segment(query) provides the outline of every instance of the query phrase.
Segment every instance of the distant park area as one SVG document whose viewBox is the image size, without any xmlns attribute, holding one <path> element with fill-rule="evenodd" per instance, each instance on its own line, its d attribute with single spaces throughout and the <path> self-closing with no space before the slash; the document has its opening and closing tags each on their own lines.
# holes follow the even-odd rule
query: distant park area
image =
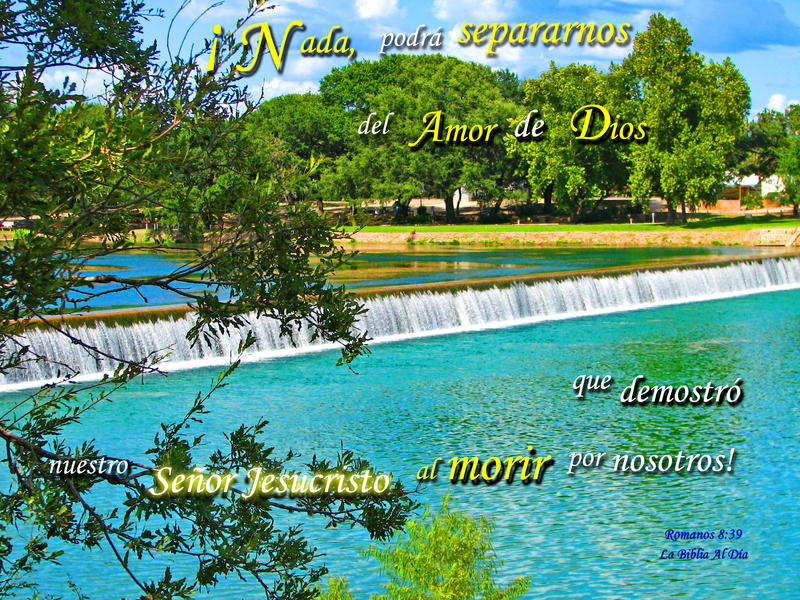
<svg viewBox="0 0 800 600">
<path fill-rule="evenodd" d="M 399 233 L 416 231 L 437 232 L 486 232 L 527 231 L 535 232 L 556 231 L 648 231 L 725 230 L 750 230 L 762 228 L 787 228 L 800 226 L 800 217 L 783 217 L 776 215 L 760 215 L 758 216 L 712 216 L 692 218 L 686 223 L 667 224 L 663 223 L 586 223 L 576 224 L 554 223 L 486 224 L 436 225 L 374 225 L 361 228 L 362 232 L 395 232 Z"/>
</svg>

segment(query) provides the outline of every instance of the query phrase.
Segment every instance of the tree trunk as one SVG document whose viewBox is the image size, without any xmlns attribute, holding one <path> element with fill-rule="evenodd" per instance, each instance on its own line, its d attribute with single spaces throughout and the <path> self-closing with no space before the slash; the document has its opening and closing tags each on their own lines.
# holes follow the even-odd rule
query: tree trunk
<svg viewBox="0 0 800 600">
<path fill-rule="evenodd" d="M 543 193 L 544 205 L 544 210 L 545 214 L 552 214 L 553 208 L 552 200 L 554 188 L 553 184 L 549 184 L 545 189 Z"/>
<path fill-rule="evenodd" d="M 401 221 L 407 220 L 409 216 L 409 210 L 411 199 L 405 200 L 400 198 L 396 198 L 394 205 L 394 216 L 396 220 Z"/>
<path fill-rule="evenodd" d="M 497 216 L 500 212 L 503 199 L 502 196 L 500 199 L 496 200 L 490 212 L 492 216 Z"/>
<path fill-rule="evenodd" d="M 440 195 L 442 195 L 445 203 L 446 215 L 446 220 L 447 224 L 454 224 L 456 221 L 456 214 L 455 212 L 452 193 L 448 194 L 446 191 Z"/>
<path fill-rule="evenodd" d="M 582 213 L 583 205 L 582 201 L 578 201 L 577 203 L 573 204 L 574 208 L 570 211 L 570 222 L 573 224 L 577 224 L 579 221 L 581 213 Z"/>
<path fill-rule="evenodd" d="M 460 215 L 460 205 L 462 198 L 462 190 L 460 186 L 458 189 L 458 199 L 455 210 L 455 215 L 458 216 Z"/>
<path fill-rule="evenodd" d="M 686 202 L 684 197 L 681 202 L 682 204 L 682 223 L 687 223 L 687 219 Z"/>
<path fill-rule="evenodd" d="M 670 201 L 665 199 L 666 201 L 668 215 L 667 222 L 668 225 L 674 225 L 676 218 L 676 214 L 675 210 Z"/>
</svg>

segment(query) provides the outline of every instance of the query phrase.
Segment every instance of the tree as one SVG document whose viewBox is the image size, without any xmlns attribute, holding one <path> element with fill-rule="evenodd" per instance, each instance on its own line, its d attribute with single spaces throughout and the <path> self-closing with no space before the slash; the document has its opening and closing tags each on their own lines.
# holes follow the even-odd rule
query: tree
<svg viewBox="0 0 800 600">
<path fill-rule="evenodd" d="M 793 213 L 797 216 L 800 199 L 800 159 L 798 155 L 800 151 L 800 106 L 790 105 L 784 113 L 767 109 L 758 114 L 755 120 L 748 123 L 747 133 L 737 140 L 736 155 L 736 171 L 740 176 L 757 175 L 760 181 L 777 174 L 781 177 L 783 191 L 776 194 L 782 205 L 793 206 Z"/>
<path fill-rule="evenodd" d="M 335 158 L 345 152 L 348 133 L 344 110 L 338 105 L 325 103 L 319 94 L 289 94 L 277 97 L 264 102 L 248 118 L 248 127 L 252 132 L 261 131 L 291 144 L 292 150 L 300 159 L 308 160 L 314 157 L 322 157 Z"/>
<path fill-rule="evenodd" d="M 798 216 L 800 205 L 800 135 L 796 130 L 793 135 L 788 136 L 786 140 L 777 151 L 777 162 L 775 171 L 782 179 L 784 190 L 780 197 L 781 205 L 788 205 L 793 207 L 793 215 Z"/>
<path fill-rule="evenodd" d="M 588 143 L 578 139 L 572 131 L 573 114 L 581 107 L 588 105 L 602 105 L 613 111 L 607 77 L 592 66 L 573 64 L 561 68 L 551 63 L 550 69 L 537 79 L 528 80 L 525 85 L 526 105 L 525 114 L 520 114 L 518 120 L 524 118 L 528 111 L 535 108 L 539 111 L 536 117 L 544 120 L 547 129 L 541 138 L 521 141 L 510 135 L 505 136 L 511 155 L 517 157 L 533 192 L 548 202 L 553 199 L 557 207 L 570 215 L 573 222 L 586 218 L 613 190 L 624 187 L 628 172 L 623 158 L 626 145 L 608 140 L 598 143 Z"/>
<path fill-rule="evenodd" d="M 47 468 L 51 460 L 74 466 L 77 459 L 108 459 L 114 448 L 100 448 L 90 439 L 71 439 L 65 431 L 98 403 L 109 401 L 136 376 L 159 372 L 160 356 L 125 356 L 86 340 L 59 319 L 66 311 L 117 289 L 134 289 L 144 297 L 156 287 L 184 296 L 197 318 L 190 341 L 236 335 L 241 353 L 254 342 L 247 328 L 254 318 L 276 318 L 287 337 L 302 324 L 317 337 L 342 344 L 342 365 L 363 353 L 366 334 L 353 328 L 362 305 L 342 288 L 328 286 L 328 276 L 346 256 L 336 231 L 305 202 L 283 203 L 283 193 L 311 175 L 316 164 L 265 167 L 243 140 L 242 120 L 253 108 L 234 68 L 251 50 L 238 51 L 236 33 L 265 5 L 254 7 L 222 40 L 221 66 L 216 77 L 198 70 L 201 52 L 162 61 L 154 46 L 145 47 L 140 40 L 142 20 L 156 16 L 136 0 L 78 0 L 56 3 L 33 0 L 4 3 L 0 12 L 0 46 L 9 62 L 0 66 L 0 215 L 24 218 L 27 231 L 0 247 L 0 373 L 7 375 L 36 363 L 50 364 L 64 386 L 46 385 L 0 417 L 0 436 L 7 444 L 2 462 L 14 479 L 9 488 L 0 491 L 0 597 L 35 588 L 36 567 L 71 549 L 101 547 L 114 554 L 142 598 L 187 598 L 232 574 L 251 581 L 269 598 L 311 598 L 324 569 L 296 526 L 281 529 L 274 524 L 273 514 L 318 515 L 332 525 L 362 526 L 379 540 L 399 529 L 414 506 L 398 484 L 382 496 L 320 497 L 244 503 L 236 493 L 224 498 L 184 497 L 163 501 L 144 494 L 157 467 L 191 470 L 204 432 L 195 430 L 208 410 L 207 401 L 239 364 L 235 361 L 191 401 L 182 420 L 162 425 L 148 451 L 152 464 L 136 464 L 126 473 L 58 474 Z M 86 274 L 90 260 L 141 247 L 129 230 L 147 215 L 164 220 L 172 230 L 147 248 L 168 249 L 172 238 L 202 239 L 191 260 L 168 275 L 146 278 Z M 210 455 L 207 471 L 217 474 L 258 464 L 275 471 L 291 469 L 292 452 L 280 457 L 265 443 L 266 421 L 243 425 L 226 436 L 227 444 Z M 115 364 L 113 372 L 98 383 L 74 384 L 77 367 L 59 357 L 36 353 L 23 334 L 30 327 L 47 327 L 70 339 L 85 354 Z M 44 85 L 47 70 L 66 66 L 81 71 L 101 69 L 110 81 L 99 102 L 92 102 L 67 80 L 60 90 Z M 189 556 L 197 570 L 183 579 L 165 568 L 161 577 L 149 582 L 136 575 L 136 561 L 160 554 Z M 307 469 L 365 470 L 368 464 L 345 451 L 331 460 L 313 458 Z M 125 490 L 125 505 L 108 511 L 93 505 L 92 492 L 107 485 Z M 181 283 L 200 280 L 209 288 L 201 292 L 185 291 Z M 267 163 L 271 148 L 259 149 Z"/>
<path fill-rule="evenodd" d="M 498 76 L 487 67 L 439 55 L 414 55 L 394 54 L 375 62 L 359 62 L 337 69 L 323 79 L 319 88 L 324 100 L 346 109 L 351 120 L 352 141 L 350 153 L 338 161 L 331 173 L 332 188 L 341 190 L 340 196 L 351 198 L 376 198 L 386 201 L 395 201 L 406 210 L 412 197 L 427 196 L 445 199 L 447 222 L 455 222 L 454 192 L 467 182 L 466 171 L 475 174 L 479 164 L 483 170 L 480 179 L 487 181 L 486 169 L 499 168 L 505 152 L 498 134 L 477 143 L 464 142 L 446 143 L 445 134 L 448 127 L 497 125 L 495 131 L 500 132 L 515 111 L 513 101 L 503 94 L 517 94 L 514 81 L 505 74 Z M 356 135 L 357 125 L 374 112 L 380 120 L 392 112 L 386 135 Z M 427 127 L 431 127 L 437 123 L 442 133 L 440 142 L 433 136 L 414 148 L 410 147 Z"/>
<path fill-rule="evenodd" d="M 759 113 L 755 120 L 748 122 L 746 133 L 737 139 L 735 150 L 735 163 L 734 170 L 740 176 L 757 175 L 760 181 L 775 174 L 777 166 L 779 148 L 784 145 L 788 132 L 788 123 L 785 115 L 777 111 L 767 109 Z"/>
<path fill-rule="evenodd" d="M 312 177 L 303 179 L 304 185 L 298 189 L 286 191 L 287 199 L 293 200 L 309 198 L 316 199 L 319 212 L 324 210 L 323 202 L 326 190 L 320 186 L 319 182 L 332 160 L 344 154 L 347 148 L 349 122 L 343 109 L 339 106 L 324 103 L 320 94 L 287 94 L 262 103 L 254 113 L 247 118 L 245 143 L 250 145 L 257 157 L 264 147 L 280 147 L 284 157 L 295 169 L 313 160 L 320 161 L 319 167 Z"/>
<path fill-rule="evenodd" d="M 629 186 L 635 198 L 646 199 L 653 195 L 661 196 L 666 202 L 671 222 L 675 216 L 675 207 L 680 204 L 684 222 L 687 208 L 696 208 L 701 203 L 715 200 L 724 180 L 728 157 L 732 154 L 734 142 L 744 129 L 750 104 L 748 84 L 728 58 L 722 63 L 705 63 L 702 56 L 691 50 L 692 40 L 687 30 L 674 19 L 668 19 L 659 13 L 651 16 L 647 30 L 636 35 L 633 52 L 611 73 L 628 101 L 620 106 L 623 116 L 649 126 L 647 143 L 635 146 L 631 151 L 631 173 Z"/>
<path fill-rule="evenodd" d="M 480 598 L 484 600 L 512 600 L 520 597 L 528 590 L 529 582 L 528 578 L 517 578 L 507 586 L 500 586 L 494 581 L 498 568 L 491 541 L 491 524 L 485 517 L 473 518 L 466 514 L 448 509 L 449 500 L 446 496 L 438 513 L 432 515 L 427 508 L 421 518 L 408 521 L 405 537 L 385 547 L 371 545 L 365 553 L 379 562 L 381 569 L 389 578 L 384 593 L 372 595 L 370 600 L 400 600 L 410 598 L 421 600 L 468 600 Z M 321 600 L 351 600 L 345 579 L 332 579 Z"/>
</svg>

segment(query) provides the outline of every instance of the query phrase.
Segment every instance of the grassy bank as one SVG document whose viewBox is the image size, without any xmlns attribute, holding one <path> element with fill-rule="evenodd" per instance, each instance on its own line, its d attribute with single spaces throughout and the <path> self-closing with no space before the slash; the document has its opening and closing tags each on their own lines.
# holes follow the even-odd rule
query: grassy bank
<svg viewBox="0 0 800 600">
<path fill-rule="evenodd" d="M 555 247 L 560 246 L 592 247 L 596 246 L 637 247 L 660 246 L 702 247 L 721 246 L 800 246 L 800 218 L 764 215 L 749 217 L 705 217 L 683 224 L 679 223 L 674 225 L 637 223 L 566 224 L 440 225 L 405 225 L 371 226 L 355 231 L 353 241 L 358 244 L 417 245 L 469 245 L 502 247 L 525 246 Z"/>
<path fill-rule="evenodd" d="M 764 228 L 783 228 L 800 227 L 800 218 L 767 215 L 748 217 L 743 216 L 729 217 L 720 216 L 705 217 L 690 221 L 686 224 L 678 223 L 671 225 L 660 223 L 633 223 L 559 224 L 555 223 L 533 224 L 509 224 L 489 225 L 471 224 L 449 225 L 381 225 L 363 227 L 359 230 L 366 233 L 405 233 L 416 232 L 447 233 L 472 232 L 481 233 L 504 232 L 534 232 L 611 231 L 651 232 L 668 231 L 689 231 L 706 230 L 710 231 L 739 230 L 750 230 Z M 351 232 L 355 228 L 348 228 Z"/>
</svg>

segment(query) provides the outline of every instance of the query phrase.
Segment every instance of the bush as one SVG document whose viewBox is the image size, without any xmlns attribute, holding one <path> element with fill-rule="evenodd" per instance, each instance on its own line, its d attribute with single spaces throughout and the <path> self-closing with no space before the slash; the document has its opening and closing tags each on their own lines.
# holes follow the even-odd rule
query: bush
<svg viewBox="0 0 800 600">
<path fill-rule="evenodd" d="M 512 217 L 508 213 L 502 212 L 485 211 L 480 213 L 478 216 L 478 224 L 506 224 L 511 223 Z"/>
<path fill-rule="evenodd" d="M 372 595 L 370 600 L 403 600 L 411 598 L 418 600 L 512 600 L 521 597 L 529 587 L 529 578 L 517 578 L 507 586 L 498 586 L 494 580 L 499 566 L 491 542 L 492 525 L 485 517 L 475 519 L 464 513 L 449 510 L 446 496 L 438 513 L 433 515 L 426 509 L 421 518 L 407 522 L 405 537 L 386 546 L 371 545 L 364 554 L 378 560 L 381 570 L 388 578 L 384 593 Z M 321 600 L 352 600 L 346 581 L 341 578 L 330 579 L 328 589 L 320 595 Z"/>
</svg>

